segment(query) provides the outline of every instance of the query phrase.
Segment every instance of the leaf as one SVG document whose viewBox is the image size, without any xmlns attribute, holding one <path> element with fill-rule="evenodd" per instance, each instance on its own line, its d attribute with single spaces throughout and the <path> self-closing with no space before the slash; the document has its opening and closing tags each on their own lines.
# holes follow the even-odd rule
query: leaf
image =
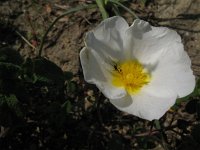
<svg viewBox="0 0 200 150">
<path fill-rule="evenodd" d="M 145 5 L 146 4 L 148 0 L 140 0 L 143 5 Z"/>
<path fill-rule="evenodd" d="M 196 141 L 200 144 L 200 124 L 196 124 L 195 126 L 194 124 L 191 134 Z"/>
<path fill-rule="evenodd" d="M 191 100 L 187 103 L 185 107 L 185 111 L 191 114 L 195 113 L 197 110 L 197 101 L 199 100 L 194 99 L 192 100 Z"/>
<path fill-rule="evenodd" d="M 104 3 L 106 6 L 109 0 L 104 0 Z"/>
<path fill-rule="evenodd" d="M 67 86 L 67 90 L 69 93 L 73 93 L 77 90 L 77 86 L 76 82 L 72 81 L 68 82 Z"/>
<path fill-rule="evenodd" d="M 22 73 L 21 77 L 26 81 L 28 82 L 35 83 L 37 79 L 36 75 L 34 74 L 34 70 L 33 66 L 34 68 L 33 61 L 29 58 L 25 59 L 27 60 L 22 64 Z"/>
<path fill-rule="evenodd" d="M 125 145 L 124 140 L 122 137 L 116 134 L 112 134 L 112 138 L 111 139 L 108 143 L 108 149 L 111 150 L 131 150 L 129 146 L 127 145 Z"/>
<path fill-rule="evenodd" d="M 17 121 L 19 121 L 19 117 L 22 117 L 23 115 L 19 105 L 19 102 L 16 96 L 15 95 L 11 95 L 7 96 L 0 94 L 0 125 L 2 125 L 6 127 L 9 126 L 15 126 Z"/>
<path fill-rule="evenodd" d="M 105 6 L 103 0 L 96 0 L 96 3 L 99 8 L 100 13 L 101 12 L 103 20 L 104 19 L 105 19 L 109 17 L 109 16 L 104 6 Z"/>
<path fill-rule="evenodd" d="M 3 47 L 5 48 L 0 48 L 0 62 L 11 63 L 17 65 L 18 65 L 22 64 L 23 60 L 21 56 L 17 51 L 13 49 L 8 47 Z"/>
<path fill-rule="evenodd" d="M 64 108 L 68 114 L 69 113 L 70 113 L 72 109 L 72 105 L 70 101 L 66 101 L 62 106 L 62 108 Z"/>
<path fill-rule="evenodd" d="M 64 75 L 62 70 L 54 63 L 44 58 L 38 58 L 33 60 L 34 68 L 34 72 L 37 78 L 37 81 L 42 82 L 44 82 L 57 85 L 59 86 L 63 86 L 64 84 Z"/>
<path fill-rule="evenodd" d="M 20 66 L 10 63 L 2 62 L 0 62 L 0 78 L 6 79 L 4 78 L 8 79 L 9 78 L 16 78 L 18 73 L 19 73 L 19 72 L 21 68 Z"/>
<path fill-rule="evenodd" d="M 15 111 L 15 112 L 17 115 L 18 116 L 22 116 L 22 113 L 19 106 L 19 102 L 16 96 L 12 94 L 11 95 L 6 97 L 6 101 L 9 107 L 10 108 Z"/>
<path fill-rule="evenodd" d="M 48 109 L 45 110 L 47 117 L 48 120 L 51 127 L 52 126 L 54 128 L 62 129 L 64 126 L 65 121 L 66 123 L 66 114 L 63 110 L 59 103 L 55 102 L 52 102 L 54 103 L 50 103 L 52 104 L 46 108 Z"/>
<path fill-rule="evenodd" d="M 71 80 L 73 77 L 73 73 L 68 71 L 66 72 L 64 72 L 65 81 L 66 80 Z"/>
<path fill-rule="evenodd" d="M 198 118 L 200 118 L 200 103 L 199 99 L 196 106 L 197 114 Z"/>
<path fill-rule="evenodd" d="M 9 93 L 13 93 L 16 87 L 17 83 L 19 79 L 18 78 L 21 68 L 19 66 L 9 63 L 0 62 L 0 93 L 9 94 Z"/>
</svg>

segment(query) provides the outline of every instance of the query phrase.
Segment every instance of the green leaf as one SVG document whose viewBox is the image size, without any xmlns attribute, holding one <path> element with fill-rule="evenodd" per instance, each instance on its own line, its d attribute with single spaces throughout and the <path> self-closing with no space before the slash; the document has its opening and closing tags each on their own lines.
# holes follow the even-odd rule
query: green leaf
<svg viewBox="0 0 200 150">
<path fill-rule="evenodd" d="M 107 5 L 108 1 L 109 0 L 104 0 L 104 4 Z"/>
<path fill-rule="evenodd" d="M 72 105 L 70 101 L 66 101 L 62 106 L 62 108 L 64 108 L 68 114 L 69 113 L 70 113 L 72 109 Z"/>
<path fill-rule="evenodd" d="M 139 19 L 138 16 L 133 12 L 135 11 L 133 11 L 120 2 L 121 1 L 115 0 L 109 0 L 110 2 L 119 6 L 128 12 L 132 15 L 137 19 Z"/>
<path fill-rule="evenodd" d="M 196 109 L 198 118 L 200 119 L 200 100 L 197 101 Z"/>
<path fill-rule="evenodd" d="M 15 111 L 16 115 L 18 116 L 22 116 L 22 114 L 21 110 L 19 106 L 19 102 L 16 96 L 12 94 L 11 95 L 6 97 L 6 100 L 7 104 L 9 107 L 10 108 Z"/>
<path fill-rule="evenodd" d="M 11 63 L 17 65 L 18 65 L 22 64 L 23 60 L 20 54 L 15 50 L 8 47 L 3 47 L 5 48 L 0 48 L 0 62 Z"/>
<path fill-rule="evenodd" d="M 98 6 L 104 20 L 105 19 L 109 17 L 109 16 L 105 8 L 105 6 L 103 0 L 96 0 L 96 2 L 97 6 Z"/>
<path fill-rule="evenodd" d="M 67 90 L 69 93 L 73 93 L 76 92 L 77 88 L 77 86 L 76 82 L 72 81 L 71 81 L 69 82 L 68 82 L 67 86 Z"/>
<path fill-rule="evenodd" d="M 121 136 L 117 134 L 112 134 L 112 138 L 109 140 L 108 145 L 108 149 L 111 150 L 131 150 L 131 149 L 127 144 L 126 146 L 125 141 L 122 136 Z"/>
<path fill-rule="evenodd" d="M 9 63 L 0 62 L 0 93 L 9 94 L 14 92 L 16 88 L 17 84 L 17 83 L 19 80 L 18 76 L 19 76 L 21 68 L 19 66 Z"/>
<path fill-rule="evenodd" d="M 161 129 L 160 122 L 159 120 L 154 120 L 154 122 L 156 129 L 160 130 Z"/>
<path fill-rule="evenodd" d="M 19 102 L 17 98 L 14 94 L 8 95 L 7 96 L 5 95 L 0 94 L 0 107 L 1 107 L 6 104 L 8 107 L 9 108 L 14 111 L 17 116 L 21 117 L 23 115 L 19 105 Z"/>
<path fill-rule="evenodd" d="M 54 102 L 50 104 L 45 111 L 45 113 L 46 113 L 49 124 L 51 126 L 54 128 L 62 129 L 64 126 L 64 124 L 66 120 L 66 114 L 62 108 L 59 103 L 55 102 Z"/>
<path fill-rule="evenodd" d="M 197 99 L 193 99 L 191 100 L 187 103 L 185 107 L 185 111 L 190 114 L 192 114 L 196 113 L 197 109 L 197 104 L 198 100 Z"/>
<path fill-rule="evenodd" d="M 33 60 L 34 68 L 34 72 L 37 78 L 37 81 L 41 82 L 45 82 L 50 84 L 54 84 L 59 86 L 63 86 L 64 84 L 64 75 L 62 70 L 54 63 L 44 58 L 38 58 Z"/>
<path fill-rule="evenodd" d="M 145 5 L 146 4 L 148 0 L 140 0 L 143 5 Z"/>
<path fill-rule="evenodd" d="M 120 12 L 118 6 L 115 4 L 113 4 L 113 12 L 114 12 L 116 16 L 120 16 Z"/>
<path fill-rule="evenodd" d="M 20 66 L 16 65 L 15 65 L 11 63 L 0 62 L 0 78 L 12 78 L 16 77 L 19 72 L 21 68 Z"/>
<path fill-rule="evenodd" d="M 64 72 L 65 81 L 66 80 L 71 80 L 73 77 L 73 73 L 71 72 Z"/>
<path fill-rule="evenodd" d="M 22 64 L 22 73 L 21 77 L 27 82 L 35 83 L 37 80 L 37 78 L 35 74 L 34 73 L 34 68 L 33 61 L 29 58 L 25 59 L 27 60 Z"/>
<path fill-rule="evenodd" d="M 191 134 L 196 141 L 200 144 L 200 124 L 196 124 L 196 126 L 195 124 L 192 130 Z"/>
</svg>

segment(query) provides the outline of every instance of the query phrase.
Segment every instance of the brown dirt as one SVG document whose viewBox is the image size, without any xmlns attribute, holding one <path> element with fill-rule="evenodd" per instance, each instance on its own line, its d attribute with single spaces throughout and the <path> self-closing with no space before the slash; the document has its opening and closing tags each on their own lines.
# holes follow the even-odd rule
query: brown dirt
<svg viewBox="0 0 200 150">
<path fill-rule="evenodd" d="M 155 11 L 154 10 L 155 19 L 159 25 L 171 27 L 181 34 L 185 48 L 189 55 L 192 60 L 192 67 L 196 76 L 200 76 L 200 24 L 200 0 L 186 0 L 182 1 L 174 0 L 156 0 L 155 3 L 154 7 L 153 7 Z"/>
</svg>

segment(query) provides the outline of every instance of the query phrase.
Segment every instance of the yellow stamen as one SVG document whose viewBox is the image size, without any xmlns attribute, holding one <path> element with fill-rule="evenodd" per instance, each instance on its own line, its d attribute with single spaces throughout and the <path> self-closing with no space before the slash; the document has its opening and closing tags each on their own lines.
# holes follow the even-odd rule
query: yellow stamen
<svg viewBox="0 0 200 150">
<path fill-rule="evenodd" d="M 150 74 L 146 71 L 145 71 L 143 66 L 138 61 L 134 60 L 126 60 L 128 61 L 121 62 L 114 65 L 114 69 L 112 73 L 113 77 L 112 80 L 112 84 L 117 87 L 124 87 L 129 94 L 135 94 L 139 92 L 144 85 L 149 83 L 150 79 Z"/>
</svg>

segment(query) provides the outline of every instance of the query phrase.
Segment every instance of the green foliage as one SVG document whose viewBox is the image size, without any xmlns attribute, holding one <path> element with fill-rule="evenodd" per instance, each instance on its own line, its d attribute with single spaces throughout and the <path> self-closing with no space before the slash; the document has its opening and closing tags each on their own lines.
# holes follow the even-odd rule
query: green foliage
<svg viewBox="0 0 200 150">
<path fill-rule="evenodd" d="M 19 102 L 16 96 L 12 94 L 10 95 L 5 97 L 6 101 L 7 104 L 10 109 L 14 110 L 17 116 L 22 117 L 23 114 L 22 114 L 19 104 Z"/>
<path fill-rule="evenodd" d="M 8 95 L 8 96 L 0 94 L 0 115 L 1 113 L 0 118 L 0 125 L 7 126 L 5 127 L 14 125 L 15 120 L 18 120 L 19 117 L 23 117 L 23 116 L 19 102 L 16 96 L 12 94 L 13 95 Z"/>
<path fill-rule="evenodd" d="M 62 106 L 63 109 L 68 113 L 70 113 L 72 110 L 72 105 L 70 101 L 66 101 Z"/>
<path fill-rule="evenodd" d="M 138 18 L 136 14 L 130 9 L 125 5 L 129 3 L 128 2 L 127 0 L 96 0 L 96 3 L 98 7 L 100 12 L 101 12 L 103 20 L 104 19 L 109 18 L 107 17 L 114 15 L 118 15 L 116 16 L 120 15 L 120 8 L 124 9 L 125 10 L 135 17 L 136 18 Z"/>
<path fill-rule="evenodd" d="M 24 81 L 32 83 L 35 83 L 37 80 L 37 78 L 34 72 L 34 65 L 31 59 L 29 58 L 28 57 L 22 65 L 22 72 L 21 77 Z"/>
<path fill-rule="evenodd" d="M 194 140 L 200 144 L 200 124 L 197 124 L 193 127 L 191 135 L 193 136 Z"/>
<path fill-rule="evenodd" d="M 17 87 L 16 83 L 19 81 L 18 77 L 20 74 L 21 69 L 20 64 L 22 64 L 23 59 L 22 58 L 17 51 L 14 50 L 10 48 L 1 48 L 0 51 L 0 86 L 0 93 L 9 94 L 9 93 L 13 93 L 14 91 Z"/>
<path fill-rule="evenodd" d="M 44 82 L 58 85 L 59 86 L 63 86 L 64 82 L 64 73 L 62 71 L 57 65 L 50 61 L 44 58 L 36 58 L 38 59 L 33 59 L 33 70 L 38 82 Z"/>
<path fill-rule="evenodd" d="M 68 81 L 72 79 L 73 77 L 73 73 L 71 72 L 64 72 L 64 76 L 65 80 L 69 80 Z"/>
<path fill-rule="evenodd" d="M 22 64 L 23 60 L 19 53 L 15 50 L 12 49 L 8 47 L 4 47 L 6 48 L 1 48 L 0 51 L 0 62 L 4 62 L 13 64 L 18 65 Z"/>
<path fill-rule="evenodd" d="M 143 5 L 145 5 L 148 1 L 149 0 L 140 0 Z"/>
<path fill-rule="evenodd" d="M 54 98 L 59 93 L 63 93 L 63 91 L 58 92 L 64 87 L 64 83 L 66 79 L 71 80 L 73 76 L 70 72 L 67 72 L 65 77 L 63 72 L 57 65 L 50 61 L 46 59 L 42 58 L 31 59 L 29 58 L 24 61 L 20 55 L 16 50 L 7 47 L 0 49 L 0 113 L 0 125 L 8 126 L 12 124 L 12 120 L 16 120 L 16 118 L 24 120 L 23 116 L 27 113 L 27 108 L 25 108 L 31 104 L 31 99 L 36 95 L 31 95 L 36 93 L 32 90 L 38 90 L 38 95 L 43 94 L 49 94 L 48 92 L 44 93 L 44 86 L 49 92 L 55 92 L 50 94 L 54 94 Z M 71 110 L 69 105 L 66 101 L 67 111 Z M 62 103 L 56 103 L 61 106 L 56 110 L 60 110 Z M 51 107 L 47 109 L 49 111 L 53 109 L 51 104 Z M 50 112 L 55 114 L 59 112 L 57 112 Z M 24 104 L 26 107 L 22 107 Z M 30 110 L 33 108 L 28 108 Z"/>
<path fill-rule="evenodd" d="M 104 0 L 96 0 L 96 3 L 99 8 L 100 11 L 102 15 L 102 18 L 105 19 L 109 17 L 109 16 L 105 8 L 105 4 L 107 4 L 107 1 L 104 2 Z"/>
<path fill-rule="evenodd" d="M 108 149 L 113 150 L 131 150 L 131 148 L 128 144 L 127 146 L 122 136 L 115 134 L 114 133 L 111 139 L 108 143 Z"/>
<path fill-rule="evenodd" d="M 64 95 L 68 90 L 72 92 L 76 90 L 73 86 L 72 77 L 73 79 L 73 74 L 70 72 L 64 72 L 54 63 L 44 58 L 36 58 L 23 60 L 19 53 L 15 50 L 10 48 L 1 48 L 0 51 L 0 126 L 6 129 L 11 129 L 9 130 L 0 130 L 0 146 L 2 150 L 14 145 L 15 149 L 21 149 L 21 141 L 30 142 L 29 140 L 33 141 L 34 145 L 36 145 L 40 145 L 36 141 L 32 139 L 31 135 L 33 135 L 39 139 L 46 140 L 50 148 L 55 147 L 53 148 L 63 149 L 63 135 L 66 131 L 67 118 L 72 111 L 73 107 L 70 101 Z M 29 145 L 25 144 L 22 146 L 26 149 L 31 149 Z M 60 141 L 56 144 L 51 142 L 56 140 Z M 2 145 L 2 140 L 7 144 Z M 2 139 L 1 134 L 6 137 Z M 43 133 L 48 133 L 44 137 Z M 36 150 L 40 148 L 36 146 Z M 69 87 L 67 89 L 64 87 Z"/>
</svg>

